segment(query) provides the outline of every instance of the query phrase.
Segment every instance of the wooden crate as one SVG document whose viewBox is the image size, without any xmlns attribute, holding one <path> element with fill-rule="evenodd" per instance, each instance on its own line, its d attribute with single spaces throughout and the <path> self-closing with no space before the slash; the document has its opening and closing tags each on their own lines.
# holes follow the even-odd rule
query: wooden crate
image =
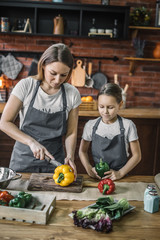
<svg viewBox="0 0 160 240">
<path fill-rule="evenodd" d="M 4 219 L 14 221 L 26 222 L 38 224 L 46 224 L 49 219 L 55 208 L 56 203 L 56 199 L 55 195 L 48 193 L 38 193 L 28 192 L 27 190 L 27 192 L 32 194 L 33 198 L 31 202 L 27 208 L 17 208 L 6 206 L 0 206 L 0 219 Z M 9 193 L 10 193 L 14 196 L 15 196 L 21 191 L 10 191 L 9 189 Z"/>
<path fill-rule="evenodd" d="M 98 101 L 94 100 L 91 102 L 82 102 L 79 107 L 79 110 L 82 111 L 88 111 L 97 110 L 97 102 Z"/>
</svg>

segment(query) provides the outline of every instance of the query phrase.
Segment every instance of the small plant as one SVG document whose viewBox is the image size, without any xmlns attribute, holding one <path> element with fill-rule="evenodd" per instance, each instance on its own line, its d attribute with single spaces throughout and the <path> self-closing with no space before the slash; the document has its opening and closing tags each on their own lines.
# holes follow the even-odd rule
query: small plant
<svg viewBox="0 0 160 240">
<path fill-rule="evenodd" d="M 136 26 L 148 26 L 150 24 L 151 18 L 151 14 L 152 10 L 148 10 L 147 8 L 143 6 L 143 7 L 134 8 L 132 12 L 130 14 L 130 24 Z"/>
</svg>

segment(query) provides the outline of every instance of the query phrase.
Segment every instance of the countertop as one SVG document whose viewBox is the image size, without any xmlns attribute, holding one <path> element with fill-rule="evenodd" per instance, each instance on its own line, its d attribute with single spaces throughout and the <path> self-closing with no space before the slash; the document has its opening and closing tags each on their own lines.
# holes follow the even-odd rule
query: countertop
<svg viewBox="0 0 160 240">
<path fill-rule="evenodd" d="M 160 108 L 127 108 L 119 111 L 119 115 L 123 117 L 130 118 L 141 118 L 156 119 L 160 119 Z M 79 111 L 79 116 L 90 117 L 97 117 L 99 116 L 99 112 L 97 111 Z M 6 103 L 0 103 L 0 113 L 2 113 Z"/>
<path fill-rule="evenodd" d="M 70 213 L 74 210 L 80 209 L 93 203 L 93 201 L 72 201 L 62 200 L 60 201 L 56 201 L 56 208 L 53 213 L 47 225 L 41 225 L 22 222 L 0 220 L 0 238 L 3 239 L 18 240 L 22 239 L 39 240 L 76 240 L 80 240 L 82 239 L 87 240 L 88 238 L 96 240 L 101 239 L 105 239 L 127 240 L 131 238 L 136 240 L 141 239 L 148 239 L 159 240 L 160 232 L 160 211 L 156 213 L 152 214 L 148 213 L 143 210 L 143 202 L 139 201 L 129 201 L 131 205 L 137 207 L 121 219 L 113 222 L 113 231 L 107 234 L 94 231 L 90 229 L 83 229 L 83 228 L 74 226 L 73 221 L 68 215 Z M 145 182 L 154 182 L 154 176 L 130 176 L 118 181 L 129 182 L 136 182 L 140 181 Z M 82 175 L 84 176 L 84 185 L 88 186 L 90 182 L 92 184 L 97 182 L 86 175 Z M 23 180 L 29 179 L 30 175 L 26 173 L 22 175 Z"/>
</svg>

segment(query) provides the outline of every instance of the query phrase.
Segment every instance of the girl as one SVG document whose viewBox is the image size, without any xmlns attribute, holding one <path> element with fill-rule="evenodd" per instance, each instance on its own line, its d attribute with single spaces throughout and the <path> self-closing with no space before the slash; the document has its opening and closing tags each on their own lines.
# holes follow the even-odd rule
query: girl
<svg viewBox="0 0 160 240">
<path fill-rule="evenodd" d="M 50 46 L 42 55 L 38 64 L 38 74 L 19 81 L 14 88 L 2 114 L 0 125 L 1 130 L 17 141 L 16 142 L 13 150 L 9 167 L 16 171 L 23 172 L 54 172 L 55 166 L 45 160 L 47 158 L 54 159 L 63 164 L 65 163 L 70 165 L 74 169 L 75 177 L 76 179 L 76 167 L 74 163 L 74 157 L 77 135 L 78 113 L 78 107 L 81 103 L 81 98 L 77 89 L 73 86 L 67 83 L 71 76 L 73 65 L 73 58 L 71 53 L 67 46 L 61 43 Z M 17 128 L 14 122 L 19 112 L 20 116 L 20 128 Z M 65 152 L 64 149 L 62 139 L 63 135 L 65 138 Z"/>
<path fill-rule="evenodd" d="M 136 127 L 132 121 L 121 117 L 117 114 L 123 103 L 122 98 L 121 88 L 116 84 L 108 83 L 102 87 L 98 95 L 98 108 L 100 116 L 93 120 L 89 120 L 85 125 L 80 146 L 79 153 L 80 159 L 88 174 L 91 177 L 100 179 L 96 172 L 95 167 L 92 166 L 89 160 L 88 152 L 91 141 L 93 146 L 91 146 L 93 159 L 95 164 L 99 162 L 101 158 L 109 164 L 110 170 L 105 173 L 105 178 L 109 178 L 114 181 L 123 177 L 129 172 L 140 162 L 141 158 L 141 152 L 138 139 Z M 128 161 L 129 154 L 128 151 L 129 146 L 131 151 L 131 156 Z"/>
</svg>

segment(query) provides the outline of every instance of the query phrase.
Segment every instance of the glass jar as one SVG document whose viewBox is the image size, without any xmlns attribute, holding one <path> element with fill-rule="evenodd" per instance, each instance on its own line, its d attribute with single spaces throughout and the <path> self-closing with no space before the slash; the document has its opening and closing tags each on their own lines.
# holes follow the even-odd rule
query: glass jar
<svg viewBox="0 0 160 240">
<path fill-rule="evenodd" d="M 154 213 L 158 211 L 159 211 L 159 197 L 157 191 L 149 191 L 147 195 L 145 197 L 144 205 L 144 209 L 145 211 L 150 213 Z"/>
<path fill-rule="evenodd" d="M 9 30 L 9 19 L 6 17 L 1 17 L 1 32 L 8 32 Z"/>
</svg>

